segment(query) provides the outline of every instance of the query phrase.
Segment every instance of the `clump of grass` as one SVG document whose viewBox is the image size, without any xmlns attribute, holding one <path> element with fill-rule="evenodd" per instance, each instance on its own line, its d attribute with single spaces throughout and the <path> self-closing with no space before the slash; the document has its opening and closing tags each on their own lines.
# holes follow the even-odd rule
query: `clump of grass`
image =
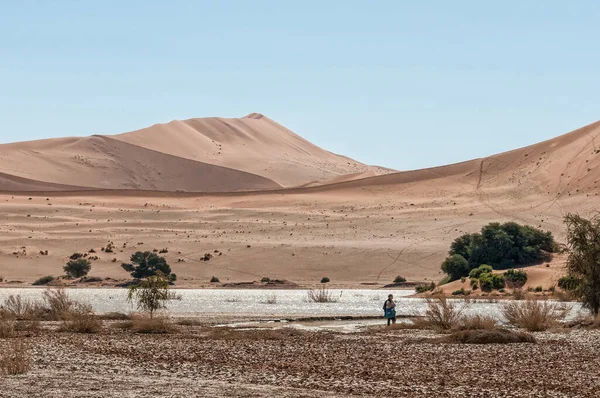
<svg viewBox="0 0 600 398">
<path fill-rule="evenodd" d="M 528 293 L 521 288 L 516 288 L 512 290 L 512 295 L 515 300 L 522 300 L 526 299 Z"/>
<path fill-rule="evenodd" d="M 0 310 L 0 317 L 14 319 L 24 319 L 30 315 L 32 311 L 32 306 L 30 302 L 23 300 L 20 295 L 10 295 L 5 299 L 3 304 Z"/>
<path fill-rule="evenodd" d="M 85 310 L 87 309 L 83 308 L 78 311 L 75 311 L 71 313 L 68 320 L 64 320 L 60 328 L 61 332 L 62 331 L 77 333 L 92 334 L 100 332 L 102 328 L 102 323 L 100 319 L 99 319 L 90 312 Z"/>
<path fill-rule="evenodd" d="M 497 321 L 494 317 L 487 315 L 475 315 L 473 316 L 464 316 L 459 320 L 456 328 L 459 330 L 490 330 L 495 329 L 497 325 Z"/>
<path fill-rule="evenodd" d="M 11 339 L 7 341 L 7 346 L 0 350 L 0 374 L 5 375 L 18 375 L 27 373 L 30 368 L 31 362 L 28 348 L 25 342 L 20 339 Z"/>
<path fill-rule="evenodd" d="M 37 286 L 46 285 L 53 281 L 54 281 L 55 278 L 52 276 L 48 275 L 48 276 L 41 277 L 32 283 L 32 285 Z"/>
<path fill-rule="evenodd" d="M 571 309 L 569 306 L 559 303 L 530 299 L 523 301 L 514 301 L 505 303 L 502 308 L 502 313 L 509 324 L 532 332 L 539 331 L 544 331 L 556 326 L 563 321 Z"/>
<path fill-rule="evenodd" d="M 131 330 L 137 333 L 152 334 L 167 334 L 172 333 L 176 331 L 176 329 L 169 319 L 164 317 L 158 316 L 152 317 L 139 315 L 132 317 L 131 324 Z"/>
<path fill-rule="evenodd" d="M 426 299 L 427 306 L 424 317 L 415 320 L 418 326 L 425 329 L 444 330 L 449 330 L 457 327 L 462 317 L 462 313 L 464 306 L 460 307 L 454 302 L 449 301 L 443 294 L 436 294 L 435 297 Z"/>
<path fill-rule="evenodd" d="M 467 344 L 500 344 L 523 343 L 536 343 L 536 339 L 530 334 L 523 332 L 515 331 L 499 328 L 494 328 L 492 329 L 486 329 L 466 330 L 455 332 L 441 339 L 445 342 Z"/>
<path fill-rule="evenodd" d="M 0 338 L 9 338 L 14 336 L 15 334 L 15 323 L 13 320 L 9 319 L 0 319 Z"/>
<path fill-rule="evenodd" d="M 333 303 L 339 300 L 335 297 L 333 295 L 326 286 L 322 286 L 321 288 L 309 290 L 307 294 L 308 300 L 309 302 L 322 303 Z"/>
</svg>

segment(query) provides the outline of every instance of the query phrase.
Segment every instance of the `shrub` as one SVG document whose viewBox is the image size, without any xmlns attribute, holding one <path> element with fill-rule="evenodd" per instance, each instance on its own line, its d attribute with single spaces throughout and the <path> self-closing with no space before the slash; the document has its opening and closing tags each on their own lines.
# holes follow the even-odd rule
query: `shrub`
<svg viewBox="0 0 600 398">
<path fill-rule="evenodd" d="M 460 282 L 464 284 L 466 281 L 466 277 L 462 276 L 460 280 L 462 281 Z"/>
<path fill-rule="evenodd" d="M 469 271 L 469 266 L 468 262 L 462 255 L 458 254 L 453 254 L 445 259 L 441 267 L 442 271 L 449 275 L 451 280 L 457 280 L 464 276 L 468 275 Z"/>
<path fill-rule="evenodd" d="M 213 276 L 210 281 L 212 283 L 218 283 L 220 282 L 219 278 L 218 278 L 215 276 Z"/>
<path fill-rule="evenodd" d="M 16 375 L 25 374 L 30 368 L 31 361 L 28 348 L 25 342 L 20 339 L 11 339 L 6 342 L 6 347 L 0 351 L 0 374 L 5 375 Z"/>
<path fill-rule="evenodd" d="M 329 283 L 330 281 L 331 280 L 327 277 L 323 277 L 321 280 L 321 283 Z"/>
<path fill-rule="evenodd" d="M 538 331 L 543 331 L 553 327 L 565 319 L 571 308 L 563 304 L 546 301 L 541 301 L 530 299 L 523 301 L 511 301 L 504 304 L 502 308 L 502 314 L 510 325 L 526 329 L 533 332 Z"/>
<path fill-rule="evenodd" d="M 86 313 L 91 314 L 92 310 L 90 306 L 73 300 L 68 296 L 64 289 L 48 289 L 43 292 L 43 296 L 44 304 L 40 306 L 36 312 L 40 313 L 40 316 L 48 320 L 56 321 L 60 320 L 65 321 L 69 320 L 74 316 Z"/>
<path fill-rule="evenodd" d="M 30 302 L 24 301 L 20 295 L 10 295 L 5 299 L 1 309 L 0 315 L 4 318 L 13 319 L 18 319 L 16 320 L 24 319 L 30 314 L 32 310 L 32 306 Z"/>
<path fill-rule="evenodd" d="M 49 284 L 50 282 L 54 281 L 55 278 L 52 276 L 48 275 L 48 276 L 41 277 L 32 283 L 32 285 L 36 286 L 45 285 Z"/>
<path fill-rule="evenodd" d="M 436 286 L 434 282 L 431 282 L 430 284 L 418 285 L 415 289 L 417 294 L 418 293 L 425 293 L 425 292 L 434 290 Z"/>
<path fill-rule="evenodd" d="M 478 279 L 472 279 L 474 278 L 470 279 L 470 284 L 473 290 L 477 290 L 479 286 L 479 282 Z"/>
<path fill-rule="evenodd" d="M 81 282 L 86 283 L 102 282 L 103 279 L 99 277 L 93 277 L 95 276 L 89 277 L 86 276 L 81 279 Z"/>
<path fill-rule="evenodd" d="M 527 281 L 527 274 L 525 271 L 519 270 L 510 269 L 503 273 L 507 285 L 511 288 L 520 288 L 524 286 Z"/>
<path fill-rule="evenodd" d="M 309 290 L 307 294 L 309 302 L 322 303 L 332 303 L 338 301 L 329 290 L 326 286 L 317 289 L 313 289 Z"/>
<path fill-rule="evenodd" d="M 578 279 L 573 276 L 569 275 L 562 277 L 558 280 L 558 286 L 562 289 L 566 291 L 575 291 L 578 289 L 579 283 L 580 283 Z"/>
<path fill-rule="evenodd" d="M 426 299 L 426 304 L 427 306 L 424 317 L 415 320 L 416 324 L 425 328 L 439 330 L 448 330 L 456 327 L 461 319 L 462 315 L 461 314 L 464 307 L 460 308 L 454 303 L 446 299 L 443 295 L 440 294 L 435 297 Z"/>
<path fill-rule="evenodd" d="M 542 231 L 533 227 L 520 225 L 513 222 L 501 223 L 491 223 L 483 227 L 479 233 L 466 234 L 459 237 L 452 242 L 448 257 L 442 266 L 442 270 L 451 276 L 453 280 L 469 275 L 470 270 L 478 267 L 482 264 L 489 264 L 495 269 L 503 269 L 532 264 L 551 258 L 550 253 L 555 252 L 556 244 L 551 233 Z M 462 261 L 445 263 L 455 256 L 459 256 L 468 262 L 466 267 Z"/>
<path fill-rule="evenodd" d="M 91 264 L 89 260 L 82 258 L 77 259 L 69 261 L 63 268 L 63 269 L 68 278 L 79 278 L 84 276 L 88 274 L 91 269 Z"/>
<path fill-rule="evenodd" d="M 169 291 L 169 279 L 164 275 L 159 272 L 157 275 L 151 276 L 137 284 L 129 288 L 128 301 L 136 301 L 138 309 L 149 312 L 150 318 L 152 318 L 156 310 L 166 308 L 166 302 L 170 300 L 180 299 L 180 297 Z"/>
<path fill-rule="evenodd" d="M 455 296 L 460 295 L 466 296 L 470 294 L 470 291 L 468 291 L 463 288 L 461 288 L 461 289 L 453 291 L 452 294 L 453 295 Z"/>
<path fill-rule="evenodd" d="M 80 253 L 76 253 L 72 254 L 69 258 L 71 260 L 76 260 L 84 257 L 84 254 Z"/>
<path fill-rule="evenodd" d="M 159 272 L 168 278 L 171 273 L 171 269 L 165 258 L 160 256 L 155 253 L 148 251 L 143 252 L 139 251 L 131 255 L 130 263 L 123 263 L 122 268 L 128 272 L 129 272 L 132 277 L 138 279 L 154 276 Z"/>
<path fill-rule="evenodd" d="M 270 282 L 270 278 L 268 277 L 263 277 L 261 280 L 261 282 L 266 283 Z"/>
<path fill-rule="evenodd" d="M 543 288 L 542 286 L 538 286 L 536 287 L 535 287 L 534 291 L 537 292 L 543 292 Z"/>
<path fill-rule="evenodd" d="M 494 289 L 500 289 L 504 288 L 505 284 L 504 277 L 499 274 L 493 274 L 489 273 L 487 274 L 482 274 L 479 279 L 480 286 L 482 290 L 488 292 Z"/>
<path fill-rule="evenodd" d="M 516 288 L 512 290 L 512 295 L 515 300 L 524 300 L 526 297 L 527 296 L 525 291 L 521 288 Z"/>
<path fill-rule="evenodd" d="M 477 268 L 472 269 L 469 273 L 469 277 L 473 279 L 473 278 L 476 279 L 480 278 L 481 275 L 486 274 L 492 273 L 493 270 L 492 267 L 486 264 L 482 264 L 484 265 L 481 265 Z"/>
<path fill-rule="evenodd" d="M 396 283 L 403 283 L 407 281 L 406 278 L 405 278 L 400 275 L 399 275 L 397 276 L 396 276 L 393 282 Z"/>
</svg>

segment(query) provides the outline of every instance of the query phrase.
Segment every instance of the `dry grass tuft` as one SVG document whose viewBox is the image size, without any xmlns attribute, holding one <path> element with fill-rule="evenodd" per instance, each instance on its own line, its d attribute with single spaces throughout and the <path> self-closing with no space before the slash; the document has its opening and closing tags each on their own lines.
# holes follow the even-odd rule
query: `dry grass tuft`
<svg viewBox="0 0 600 398">
<path fill-rule="evenodd" d="M 111 312 L 107 313 L 98 315 L 98 319 L 102 320 L 113 321 L 119 321 L 130 320 L 131 316 L 127 314 L 119 312 Z"/>
<path fill-rule="evenodd" d="M 502 312 L 508 323 L 511 325 L 525 329 L 532 332 L 539 331 L 544 331 L 557 326 L 563 321 L 571 309 L 571 307 L 560 303 L 545 301 L 541 301 L 533 299 L 528 299 L 525 301 L 514 301 L 505 303 L 502 308 Z"/>
<path fill-rule="evenodd" d="M 0 319 L 0 338 L 9 338 L 14 336 L 15 334 L 15 323 L 13 320 L 9 319 Z"/>
<path fill-rule="evenodd" d="M 483 330 L 468 330 L 458 331 L 451 334 L 440 339 L 442 342 L 466 344 L 500 344 L 523 343 L 536 343 L 536 339 L 530 334 L 523 332 L 515 331 L 499 328 Z"/>
<path fill-rule="evenodd" d="M 121 322 L 114 327 L 125 329 L 129 329 L 136 333 L 151 334 L 168 334 L 176 332 L 177 328 L 172 324 L 168 318 L 155 316 L 151 318 L 149 316 L 141 315 L 136 315 L 131 317 L 130 321 Z"/>
<path fill-rule="evenodd" d="M 456 328 L 459 330 L 494 330 L 497 326 L 497 321 L 494 317 L 487 315 L 476 315 L 472 316 L 464 316 L 460 319 Z"/>
<path fill-rule="evenodd" d="M 525 300 L 527 296 L 527 292 L 521 288 L 516 288 L 512 290 L 512 295 L 515 300 Z"/>
<path fill-rule="evenodd" d="M 333 303 L 338 302 L 338 298 L 334 297 L 333 295 L 325 285 L 320 288 L 314 289 L 309 290 L 307 294 L 308 300 L 309 302 L 322 303 Z"/>
<path fill-rule="evenodd" d="M 1 316 L 4 318 L 17 319 L 24 319 L 31 315 L 32 310 L 32 306 L 30 302 L 24 301 L 20 295 L 11 295 L 3 301 L 2 310 Z"/>
<path fill-rule="evenodd" d="M 426 298 L 427 308 L 424 317 L 415 319 L 415 325 L 419 328 L 424 329 L 445 330 L 449 330 L 457 327 L 461 320 L 464 306 L 460 307 L 454 302 L 450 301 L 440 294 L 436 294 L 433 298 Z"/>
<path fill-rule="evenodd" d="M 31 361 L 28 348 L 25 342 L 20 339 L 12 339 L 7 341 L 7 345 L 0 350 L 0 374 L 5 375 L 14 375 L 25 374 L 30 369 Z"/>
<path fill-rule="evenodd" d="M 77 313 L 72 313 L 69 318 L 70 319 L 64 321 L 60 328 L 61 332 L 62 331 L 77 333 L 92 334 L 100 332 L 102 329 L 102 321 L 92 314 L 88 312 L 81 312 Z"/>
</svg>

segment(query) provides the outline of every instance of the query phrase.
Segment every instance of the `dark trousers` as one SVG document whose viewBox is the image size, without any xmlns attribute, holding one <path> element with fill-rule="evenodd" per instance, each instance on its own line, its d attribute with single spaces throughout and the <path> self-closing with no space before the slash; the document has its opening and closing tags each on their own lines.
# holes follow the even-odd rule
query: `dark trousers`
<svg viewBox="0 0 600 398">
<path fill-rule="evenodd" d="M 387 326 L 390 326 L 390 324 L 395 324 L 396 322 L 396 317 L 392 318 L 387 318 Z"/>
</svg>

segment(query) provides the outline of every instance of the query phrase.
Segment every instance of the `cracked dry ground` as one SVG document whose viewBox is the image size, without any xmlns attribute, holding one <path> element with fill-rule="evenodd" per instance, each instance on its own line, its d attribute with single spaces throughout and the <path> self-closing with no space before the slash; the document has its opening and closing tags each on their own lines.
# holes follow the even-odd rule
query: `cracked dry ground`
<svg viewBox="0 0 600 398">
<path fill-rule="evenodd" d="M 251 331 L 218 330 L 198 326 L 181 328 L 179 333 L 168 335 L 143 335 L 107 328 L 101 334 L 85 335 L 45 331 L 26 338 L 31 347 L 33 366 L 27 375 L 0 378 L 0 397 L 290 397 L 346 397 L 350 396 L 433 397 L 598 397 L 600 393 L 600 332 L 579 330 L 566 333 L 537 333 L 538 344 L 480 345 L 467 345 L 415 342 L 415 338 L 435 337 L 431 332 L 402 330 L 343 334 L 323 332 L 301 332 L 290 329 Z"/>
</svg>

